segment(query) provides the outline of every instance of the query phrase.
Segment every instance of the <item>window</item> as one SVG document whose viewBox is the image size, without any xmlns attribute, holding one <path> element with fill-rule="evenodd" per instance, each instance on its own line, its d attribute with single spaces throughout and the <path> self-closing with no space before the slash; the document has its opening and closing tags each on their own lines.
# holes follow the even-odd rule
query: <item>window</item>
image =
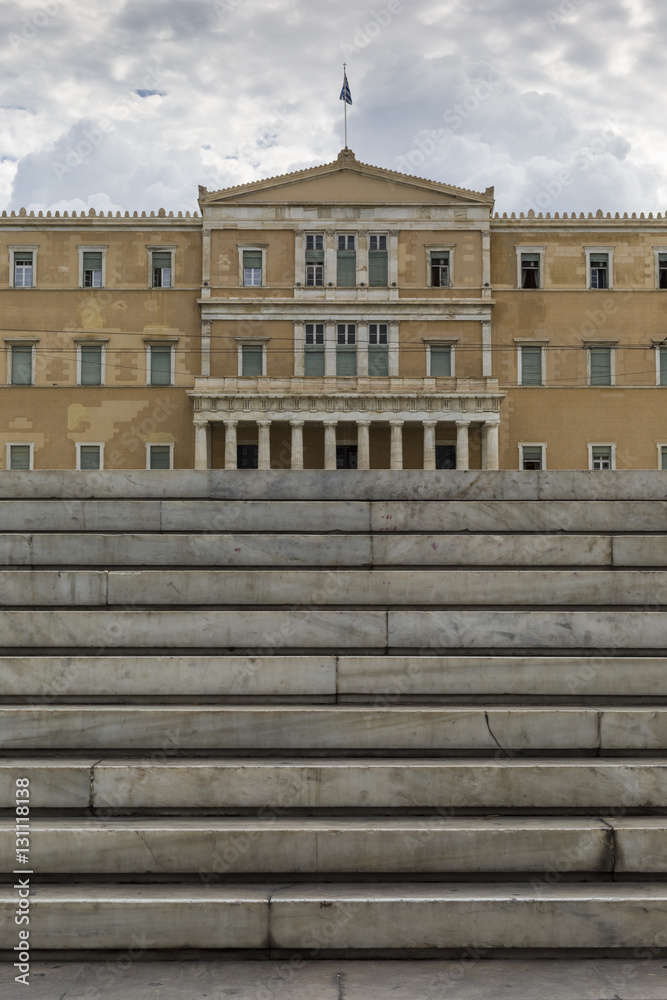
<svg viewBox="0 0 667 1000">
<path fill-rule="evenodd" d="M 340 376 L 355 376 L 357 372 L 356 349 L 356 324 L 337 324 L 336 374 Z"/>
<path fill-rule="evenodd" d="M 336 449 L 336 469 L 357 469 L 358 465 L 358 445 L 337 444 Z"/>
<path fill-rule="evenodd" d="M 368 369 L 369 376 L 388 376 L 388 325 L 385 323 L 370 323 L 369 328 Z"/>
<path fill-rule="evenodd" d="M 11 470 L 20 471 L 33 470 L 33 464 L 34 444 L 22 444 L 7 444 L 6 449 L 6 467 Z"/>
<path fill-rule="evenodd" d="M 320 233 L 308 233 L 306 237 L 305 264 L 306 266 L 306 286 L 322 286 L 324 283 L 324 236 Z"/>
<path fill-rule="evenodd" d="M 168 288 L 172 286 L 172 255 L 171 251 L 157 251 L 153 250 L 151 254 L 152 287 L 157 288 Z"/>
<path fill-rule="evenodd" d="M 608 386 L 613 384 L 613 351 L 611 347 L 607 346 L 590 346 L 588 350 L 589 380 L 589 385 L 594 386 Z"/>
<path fill-rule="evenodd" d="M 81 287 L 88 288 L 100 288 L 104 286 L 104 272 L 105 252 L 99 249 L 91 250 L 84 250 L 80 247 L 81 267 Z"/>
<path fill-rule="evenodd" d="M 545 465 L 544 460 L 544 445 L 540 444 L 527 444 L 519 446 L 520 450 L 520 469 L 527 471 L 538 471 L 544 469 Z"/>
<path fill-rule="evenodd" d="M 254 470 L 258 469 L 258 444 L 237 444 L 237 468 Z"/>
<path fill-rule="evenodd" d="M 593 444 L 589 444 L 589 469 L 596 471 L 603 471 L 615 469 L 615 446 L 612 444 L 603 444 L 597 445 Z"/>
<path fill-rule="evenodd" d="M 658 364 L 658 384 L 661 386 L 667 386 L 667 347 L 663 346 L 660 346 L 657 352 L 658 356 L 657 360 Z"/>
<path fill-rule="evenodd" d="M 243 344 L 241 347 L 241 368 L 240 375 L 246 377 L 253 377 L 262 376 L 263 372 L 263 359 L 264 349 L 261 344 Z"/>
<path fill-rule="evenodd" d="M 594 289 L 609 289 L 613 287 L 613 247 L 608 247 L 585 247 L 587 266 L 587 287 Z"/>
<path fill-rule="evenodd" d="M 369 283 L 370 286 L 386 286 L 388 283 L 388 269 L 387 234 L 369 234 L 369 263 L 368 267 Z"/>
<path fill-rule="evenodd" d="M 356 236 L 353 234 L 338 234 L 337 241 L 337 285 L 343 287 L 356 286 Z"/>
<path fill-rule="evenodd" d="M 667 472 L 667 445 L 658 445 L 659 457 L 659 469 Z"/>
<path fill-rule="evenodd" d="M 79 385 L 88 386 L 98 386 L 104 384 L 104 372 L 105 350 L 104 346 L 100 344 L 79 344 L 78 349 L 78 356 L 77 360 L 78 372 L 77 381 Z"/>
<path fill-rule="evenodd" d="M 13 286 L 17 288 L 33 287 L 33 253 L 30 251 L 15 251 L 13 256 L 14 270 L 14 275 Z"/>
<path fill-rule="evenodd" d="M 10 346 L 10 377 L 8 381 L 10 385 L 19 385 L 28 386 L 33 384 L 33 366 L 34 348 L 32 344 L 14 344 Z"/>
<path fill-rule="evenodd" d="M 325 372 L 324 323 L 307 323 L 305 326 L 305 345 L 304 374 L 307 376 L 323 376 Z"/>
<path fill-rule="evenodd" d="M 149 384 L 153 386 L 168 386 L 173 384 L 172 372 L 173 366 L 172 359 L 173 351 L 173 347 L 169 345 L 149 345 L 149 371 L 150 379 Z"/>
<path fill-rule="evenodd" d="M 448 345 L 431 345 L 428 349 L 428 375 L 431 377 L 450 377 L 452 374 L 452 347 Z"/>
<path fill-rule="evenodd" d="M 103 468 L 103 444 L 89 444 L 77 443 L 77 470 L 99 470 Z"/>
<path fill-rule="evenodd" d="M 523 345 L 519 347 L 519 384 L 525 386 L 541 386 L 543 383 L 543 348 L 538 345 Z"/>
<path fill-rule="evenodd" d="M 456 470 L 456 446 L 450 444 L 436 445 L 435 450 L 435 464 L 436 470 Z"/>
<path fill-rule="evenodd" d="M 448 251 L 431 251 L 430 258 L 430 270 L 431 286 L 436 287 L 450 287 L 450 255 Z"/>
<path fill-rule="evenodd" d="M 243 286 L 262 286 L 263 254 L 261 249 L 255 250 L 242 250 Z"/>
<path fill-rule="evenodd" d="M 147 444 L 147 469 L 156 470 L 164 470 L 173 468 L 173 444 Z"/>
<path fill-rule="evenodd" d="M 658 253 L 658 287 L 661 289 L 667 289 L 667 253 Z"/>
<path fill-rule="evenodd" d="M 541 287 L 540 276 L 540 253 L 521 253 L 521 289 L 538 289 Z"/>
</svg>

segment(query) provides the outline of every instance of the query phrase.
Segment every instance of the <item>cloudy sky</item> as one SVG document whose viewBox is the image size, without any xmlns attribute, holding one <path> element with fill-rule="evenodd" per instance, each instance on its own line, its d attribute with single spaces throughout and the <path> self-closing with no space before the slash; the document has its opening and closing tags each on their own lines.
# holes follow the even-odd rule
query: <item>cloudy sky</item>
<svg viewBox="0 0 667 1000">
<path fill-rule="evenodd" d="M 198 183 L 213 189 L 330 161 L 343 145 L 342 62 L 346 61 L 354 104 L 349 112 L 349 145 L 362 161 L 479 190 L 495 184 L 498 211 L 524 211 L 531 207 L 552 211 L 665 211 L 667 207 L 667 156 L 663 72 L 667 11 L 665 0 L 377 0 L 373 3 L 331 0 L 0 0 L 0 28 L 3 50 L 0 109 L 0 209 L 195 209 Z"/>
</svg>

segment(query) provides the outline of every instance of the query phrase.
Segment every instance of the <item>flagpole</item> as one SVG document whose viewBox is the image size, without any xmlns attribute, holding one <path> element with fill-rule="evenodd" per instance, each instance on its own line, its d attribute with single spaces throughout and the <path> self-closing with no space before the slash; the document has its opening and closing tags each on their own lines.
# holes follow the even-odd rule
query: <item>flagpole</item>
<svg viewBox="0 0 667 1000">
<path fill-rule="evenodd" d="M 345 141 L 345 149 L 349 148 L 348 147 L 347 134 L 347 101 L 345 98 L 344 103 L 344 119 Z M 346 79 L 346 63 L 344 63 L 344 82 Z"/>
</svg>

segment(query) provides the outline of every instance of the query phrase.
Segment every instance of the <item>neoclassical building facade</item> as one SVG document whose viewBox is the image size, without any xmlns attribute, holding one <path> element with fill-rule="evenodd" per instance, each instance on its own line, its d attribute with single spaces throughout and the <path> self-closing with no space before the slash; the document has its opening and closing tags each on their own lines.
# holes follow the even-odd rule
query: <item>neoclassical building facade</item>
<svg viewBox="0 0 667 1000">
<path fill-rule="evenodd" d="M 346 148 L 329 164 L 216 192 L 200 188 L 198 214 L 4 214 L 0 220 L 0 303 L 5 351 L 0 460 L 6 468 L 371 468 L 412 469 L 667 468 L 667 220 L 661 216 L 495 216 L 493 189 L 477 193 L 363 164 Z"/>
</svg>

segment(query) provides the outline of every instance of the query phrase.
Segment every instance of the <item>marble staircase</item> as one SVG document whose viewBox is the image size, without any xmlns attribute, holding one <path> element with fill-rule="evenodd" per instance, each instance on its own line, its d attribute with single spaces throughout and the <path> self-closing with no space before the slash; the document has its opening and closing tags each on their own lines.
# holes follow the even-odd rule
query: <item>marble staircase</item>
<svg viewBox="0 0 667 1000">
<path fill-rule="evenodd" d="M 0 473 L 0 857 L 5 859 L 0 899 L 0 955 L 8 959 L 16 943 L 14 792 L 17 777 L 30 782 L 31 948 L 35 957 L 128 952 L 136 958 L 169 955 L 442 956 L 667 954 L 667 477 L 662 473 L 210 473 Z"/>
</svg>

